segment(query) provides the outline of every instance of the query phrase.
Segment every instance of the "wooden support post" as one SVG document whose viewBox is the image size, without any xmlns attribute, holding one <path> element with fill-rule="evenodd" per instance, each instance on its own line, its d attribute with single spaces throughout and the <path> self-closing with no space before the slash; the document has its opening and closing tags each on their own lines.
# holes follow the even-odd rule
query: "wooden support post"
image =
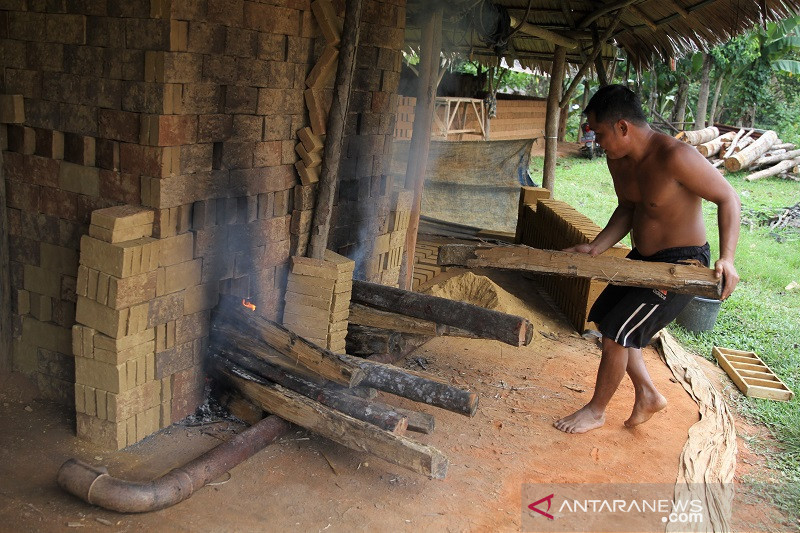
<svg viewBox="0 0 800 533">
<path fill-rule="evenodd" d="M 596 54 L 594 60 L 595 70 L 597 74 L 598 80 L 601 88 L 609 84 L 605 65 L 603 61 L 602 54 Z M 596 24 L 593 24 L 591 29 L 592 31 L 593 46 L 597 49 L 602 49 L 602 42 L 600 41 L 597 29 Z"/>
<path fill-rule="evenodd" d="M 2 152 L 0 149 L 0 372 L 10 371 L 12 367 L 12 348 L 10 282 L 10 268 L 9 241 L 6 199 L 6 188 L 4 176 L 4 168 Z"/>
<path fill-rule="evenodd" d="M 339 354 L 343 360 L 361 368 L 366 373 L 365 384 L 371 387 L 419 402 L 428 404 L 470 417 L 476 413 L 478 405 L 478 394 L 435 380 L 427 376 L 388 364 L 384 364 L 343 354 Z"/>
<path fill-rule="evenodd" d="M 405 437 L 381 430 L 373 425 L 342 413 L 280 386 L 263 381 L 259 384 L 257 376 L 244 372 L 237 375 L 227 369 L 220 372 L 227 381 L 234 386 L 248 399 L 265 410 L 286 420 L 354 450 L 368 452 L 394 464 L 437 479 L 443 479 L 446 475 L 448 463 L 447 458 L 436 448 L 418 443 Z"/>
<path fill-rule="evenodd" d="M 354 280 L 351 302 L 382 310 L 414 317 L 444 325 L 453 326 L 483 338 L 498 340 L 513 346 L 527 345 L 532 341 L 533 327 L 527 319 L 462 302 L 361 281 Z"/>
<path fill-rule="evenodd" d="M 442 8 L 438 7 L 427 20 L 423 29 L 422 54 L 419 70 L 419 86 L 405 179 L 405 189 L 414 189 L 414 199 L 406 235 L 406 251 L 400 274 L 400 286 L 407 289 L 412 288 L 414 258 L 420 217 L 422 193 L 428 158 L 438 76 L 442 37 Z"/>
<path fill-rule="evenodd" d="M 301 337 L 282 326 L 263 317 L 243 306 L 240 301 L 232 297 L 222 297 L 212 316 L 212 331 L 219 335 L 238 335 L 242 332 L 248 334 L 242 336 L 241 343 L 258 349 L 267 344 L 283 355 L 285 359 L 274 358 L 274 363 L 301 371 L 305 368 L 306 372 L 349 387 L 358 385 L 364 375 L 358 368 L 339 360 L 336 354 Z"/>
<path fill-rule="evenodd" d="M 552 197 L 557 156 L 559 121 L 560 110 L 559 105 L 565 68 L 566 48 L 556 45 L 552 65 L 551 76 L 546 109 L 544 166 L 543 172 L 542 185 L 550 191 Z"/>
<path fill-rule="evenodd" d="M 352 81 L 356 65 L 355 57 L 359 39 L 359 32 L 362 9 L 362 0 L 347 0 L 344 23 L 340 45 L 338 66 L 336 74 L 333 99 L 326 127 L 326 135 L 323 159 L 308 251 L 308 256 L 315 259 L 322 259 L 324 251 L 327 247 L 335 191 L 338 181 L 338 175 L 345 129 L 349 107 Z"/>
<path fill-rule="evenodd" d="M 440 246 L 438 262 L 442 265 L 457 265 L 471 267 L 489 267 L 574 277 L 596 279 L 617 285 L 663 289 L 717 299 L 721 294 L 723 279 L 717 279 L 714 270 L 698 265 L 640 261 L 603 255 L 594 257 L 583 253 L 536 249 L 524 246 L 452 245 Z"/>
</svg>

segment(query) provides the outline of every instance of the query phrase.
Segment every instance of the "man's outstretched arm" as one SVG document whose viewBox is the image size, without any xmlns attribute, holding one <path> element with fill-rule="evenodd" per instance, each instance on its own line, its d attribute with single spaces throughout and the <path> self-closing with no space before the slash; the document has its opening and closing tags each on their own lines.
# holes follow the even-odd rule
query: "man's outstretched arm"
<svg viewBox="0 0 800 533">
<path fill-rule="evenodd" d="M 624 238 L 632 228 L 634 205 L 620 201 L 605 227 L 591 243 L 579 244 L 565 249 L 565 251 L 585 253 L 594 257 L 601 254 Z"/>
</svg>

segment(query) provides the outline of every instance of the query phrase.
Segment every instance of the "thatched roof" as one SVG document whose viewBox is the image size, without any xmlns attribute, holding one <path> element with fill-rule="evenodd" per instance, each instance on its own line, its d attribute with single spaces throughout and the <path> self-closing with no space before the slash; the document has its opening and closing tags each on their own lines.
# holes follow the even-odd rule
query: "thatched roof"
<svg viewBox="0 0 800 533">
<path fill-rule="evenodd" d="M 407 7 L 409 15 L 405 41 L 411 45 L 419 41 L 421 24 L 434 5 L 444 5 L 443 46 L 445 50 L 456 51 L 484 64 L 496 64 L 497 51 L 510 62 L 516 58 L 525 66 L 547 70 L 555 47 L 553 40 L 562 41 L 573 48 L 568 50 L 567 61 L 579 65 L 592 48 L 593 35 L 602 37 L 610 26 L 615 26 L 601 52 L 605 58 L 613 57 L 620 48 L 635 63 L 643 67 L 650 65 L 654 54 L 662 60 L 690 51 L 709 48 L 766 21 L 783 19 L 800 11 L 800 0 L 498 0 L 409 0 Z M 486 28 L 484 34 L 499 33 L 494 39 L 500 43 L 496 50 L 481 34 L 481 27 Z M 530 25 L 513 32 L 522 21 Z"/>
</svg>

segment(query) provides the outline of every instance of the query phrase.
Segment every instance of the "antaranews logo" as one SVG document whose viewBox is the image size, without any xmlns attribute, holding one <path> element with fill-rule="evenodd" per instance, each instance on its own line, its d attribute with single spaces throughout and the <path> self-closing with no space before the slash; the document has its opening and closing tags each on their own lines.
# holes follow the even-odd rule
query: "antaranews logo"
<svg viewBox="0 0 800 533">
<path fill-rule="evenodd" d="M 711 525 L 709 509 L 730 509 L 733 495 L 733 485 L 718 485 L 710 489 L 708 485 L 640 484 L 586 483 L 570 484 L 526 484 L 522 486 L 522 531 L 594 532 L 613 531 L 663 532 L 666 522 L 676 526 Z"/>
<path fill-rule="evenodd" d="M 551 506 L 552 500 L 554 496 L 554 493 L 530 504 L 528 508 L 546 517 L 551 520 L 555 518 L 549 513 Z M 536 506 L 546 501 L 547 503 L 547 512 L 541 510 Z"/>
</svg>

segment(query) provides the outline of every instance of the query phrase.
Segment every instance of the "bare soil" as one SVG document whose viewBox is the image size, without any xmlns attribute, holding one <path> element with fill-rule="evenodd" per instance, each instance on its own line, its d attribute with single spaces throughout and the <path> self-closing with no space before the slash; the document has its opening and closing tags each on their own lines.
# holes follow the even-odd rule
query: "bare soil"
<svg viewBox="0 0 800 533">
<path fill-rule="evenodd" d="M 73 456 L 93 464 L 108 466 L 112 476 L 143 481 L 155 478 L 230 437 L 239 427 L 227 421 L 196 427 L 173 426 L 125 450 L 109 453 L 74 437 L 74 416 L 67 408 L 31 399 L 34 391 L 20 375 L 0 376 L 0 531 L 137 531 L 141 530 L 174 531 L 519 531 L 522 507 L 521 488 L 524 483 L 610 482 L 675 483 L 679 456 L 690 426 L 698 420 L 698 409 L 650 347 L 643 353 L 654 380 L 670 404 L 644 425 L 630 430 L 623 425 L 633 404 L 633 388 L 626 379 L 610 405 L 605 426 L 588 434 L 568 435 L 555 429 L 552 422 L 584 405 L 590 397 L 600 353 L 596 341 L 574 333 L 564 319 L 540 300 L 538 304 L 541 329 L 530 346 L 515 348 L 493 341 L 437 337 L 419 348 L 402 363 L 418 371 L 423 364 L 429 373 L 480 393 L 480 407 L 473 419 L 386 395 L 383 400 L 436 415 L 436 429 L 431 435 L 408 434 L 414 439 L 437 447 L 449 457 L 450 467 L 446 480 L 432 480 L 365 454 L 353 451 L 297 428 L 176 507 L 148 514 L 125 515 L 96 508 L 60 491 L 55 482 L 58 467 Z M 742 441 L 743 471 L 761 466 Z M 502 285 L 514 282 L 524 291 L 526 280 L 505 278 Z M 757 503 L 748 509 L 748 517 L 765 506 Z"/>
</svg>

